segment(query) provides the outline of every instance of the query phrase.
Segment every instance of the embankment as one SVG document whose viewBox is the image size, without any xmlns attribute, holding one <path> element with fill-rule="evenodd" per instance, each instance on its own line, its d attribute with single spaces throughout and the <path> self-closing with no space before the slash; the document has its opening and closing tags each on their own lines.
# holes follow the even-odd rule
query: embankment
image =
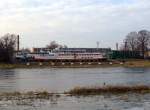
<svg viewBox="0 0 150 110">
<path fill-rule="evenodd" d="M 91 68 L 106 67 L 150 67 L 150 61 L 148 60 L 126 60 L 122 61 L 114 60 L 108 60 L 110 61 L 100 62 L 31 62 L 21 63 L 11 64 L 7 64 L 1 63 L 0 66 L 1 69 L 6 69 L 21 68 Z"/>
</svg>

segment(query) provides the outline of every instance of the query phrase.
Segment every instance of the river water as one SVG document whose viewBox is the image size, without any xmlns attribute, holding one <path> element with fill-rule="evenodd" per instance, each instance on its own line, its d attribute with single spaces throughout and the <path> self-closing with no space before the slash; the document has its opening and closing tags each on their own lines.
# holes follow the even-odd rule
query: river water
<svg viewBox="0 0 150 110">
<path fill-rule="evenodd" d="M 20 92 L 29 91 L 41 91 L 45 90 L 51 92 L 63 92 L 79 86 L 81 87 L 100 86 L 104 84 L 109 85 L 140 85 L 138 84 L 149 85 L 150 83 L 150 68 L 130 68 L 117 67 L 113 68 L 60 68 L 38 69 L 0 69 L 0 92 L 5 92 L 22 91 Z M 50 100 L 39 100 L 19 102 L 15 101 L 0 101 L 0 110 L 49 110 L 50 108 L 53 110 L 150 110 L 150 94 L 143 95 L 141 94 L 125 94 L 121 96 L 118 95 L 104 96 L 75 97 L 63 96 L 57 99 L 57 98 Z"/>
</svg>

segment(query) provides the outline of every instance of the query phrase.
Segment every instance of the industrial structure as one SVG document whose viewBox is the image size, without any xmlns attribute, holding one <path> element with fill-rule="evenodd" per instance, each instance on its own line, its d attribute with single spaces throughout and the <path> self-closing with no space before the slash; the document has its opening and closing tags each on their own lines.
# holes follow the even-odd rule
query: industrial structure
<svg viewBox="0 0 150 110">
<path fill-rule="evenodd" d="M 140 51 L 129 51 L 125 49 L 126 50 L 119 50 L 119 47 L 117 42 L 116 44 L 116 50 L 111 50 L 111 48 L 99 48 L 99 42 L 97 42 L 97 48 L 58 48 L 54 49 L 46 48 L 32 48 L 32 50 L 33 51 L 29 52 L 20 51 L 20 46 L 19 48 L 20 42 L 19 38 L 20 40 L 19 34 L 17 37 L 17 50 L 16 59 L 18 59 L 22 61 L 57 61 L 91 61 L 103 61 L 109 59 L 140 59 L 142 58 L 141 53 Z M 150 56 L 148 52 L 147 54 Z"/>
</svg>

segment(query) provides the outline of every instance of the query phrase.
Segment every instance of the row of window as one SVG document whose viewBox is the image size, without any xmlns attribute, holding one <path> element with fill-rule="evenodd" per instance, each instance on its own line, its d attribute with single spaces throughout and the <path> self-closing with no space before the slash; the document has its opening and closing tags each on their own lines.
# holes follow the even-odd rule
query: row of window
<svg viewBox="0 0 150 110">
<path fill-rule="evenodd" d="M 102 54 L 100 54 L 59 54 L 59 56 L 98 56 Z"/>
</svg>

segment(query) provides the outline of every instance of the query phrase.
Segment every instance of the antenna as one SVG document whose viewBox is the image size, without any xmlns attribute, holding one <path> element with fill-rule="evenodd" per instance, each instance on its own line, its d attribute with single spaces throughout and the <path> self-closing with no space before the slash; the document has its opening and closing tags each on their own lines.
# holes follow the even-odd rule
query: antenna
<svg viewBox="0 0 150 110">
<path fill-rule="evenodd" d="M 119 50 L 119 45 L 120 44 L 116 43 L 116 50 Z"/>
<path fill-rule="evenodd" d="M 98 49 L 100 44 L 98 40 L 96 43 L 97 45 L 97 47 Z"/>
</svg>

